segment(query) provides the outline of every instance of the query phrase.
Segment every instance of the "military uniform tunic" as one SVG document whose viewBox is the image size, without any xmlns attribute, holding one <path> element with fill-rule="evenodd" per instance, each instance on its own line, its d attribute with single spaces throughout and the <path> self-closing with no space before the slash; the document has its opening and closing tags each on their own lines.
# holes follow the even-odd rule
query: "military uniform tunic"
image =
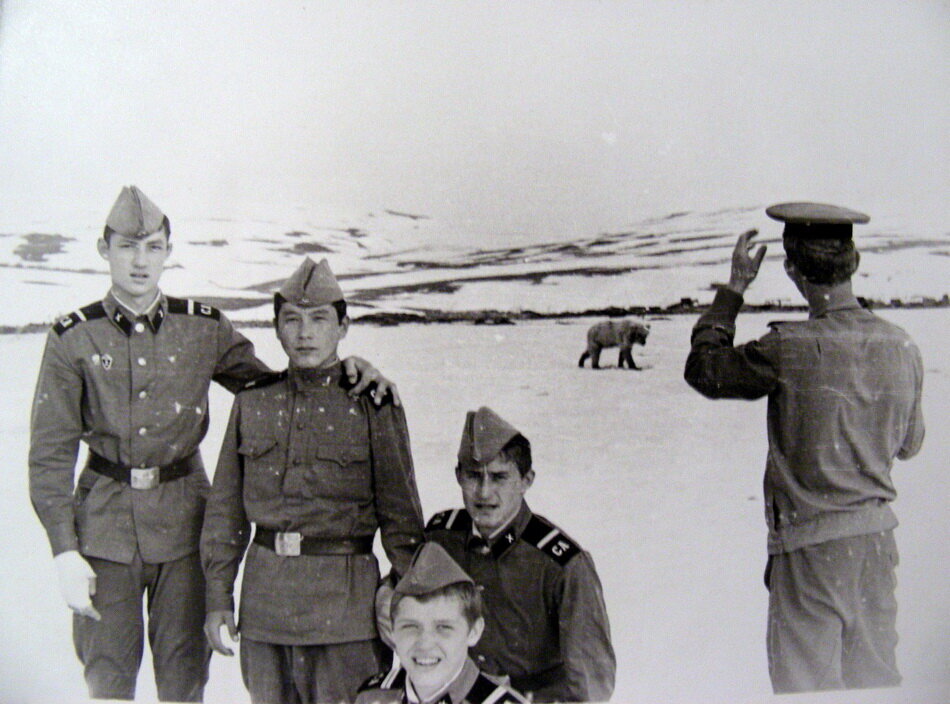
<svg viewBox="0 0 950 704">
<path fill-rule="evenodd" d="M 466 659 L 462 669 L 452 682 L 448 683 L 443 691 L 430 700 L 423 700 L 417 695 L 407 677 L 407 671 L 397 664 L 388 672 L 379 674 L 364 683 L 356 700 L 357 704 L 527 704 L 528 700 L 505 683 L 481 672 L 471 659 Z"/>
<path fill-rule="evenodd" d="M 861 308 L 854 299 L 830 301 L 824 309 L 813 311 L 808 320 L 773 324 L 771 331 L 758 340 L 734 347 L 735 319 L 744 299 L 728 289 L 720 289 L 708 311 L 701 316 L 694 329 L 684 377 L 691 385 L 708 397 L 753 399 L 768 395 L 767 419 L 769 443 L 764 485 L 769 554 L 777 554 L 830 540 L 892 529 L 898 522 L 888 504 L 897 496 L 890 473 L 894 457 L 908 459 L 920 450 L 924 434 L 921 398 L 923 371 L 919 349 L 902 329 Z"/>
<path fill-rule="evenodd" d="M 478 667 L 492 674 L 510 676 L 514 688 L 533 695 L 534 701 L 608 701 L 613 691 L 616 665 L 602 590 L 591 556 L 545 518 L 534 515 L 524 502 L 512 523 L 489 545 L 473 531 L 472 519 L 463 508 L 436 514 L 426 528 L 427 539 L 437 541 L 484 591 L 486 628 L 479 642 L 473 649 Z"/>
<path fill-rule="evenodd" d="M 174 560 L 197 550 L 208 481 L 197 450 L 208 428 L 208 388 L 213 379 L 233 392 L 269 370 L 255 358 L 253 345 L 215 308 L 198 302 L 161 296 L 151 314 L 136 318 L 111 295 L 58 321 L 48 335 L 32 409 L 29 469 L 31 501 L 48 534 L 53 554 L 78 549 L 83 555 L 129 564 L 138 551 L 147 564 Z M 81 439 L 94 452 L 112 462 L 134 467 L 160 466 L 194 455 L 191 474 L 148 490 L 138 490 L 86 468 L 80 475 L 74 496 L 74 469 Z"/>
<path fill-rule="evenodd" d="M 345 391 L 341 364 L 320 370 L 291 370 L 270 383 L 237 394 L 219 458 L 201 540 L 202 559 L 208 583 L 207 610 L 233 610 L 233 584 L 250 538 L 250 524 L 280 532 L 296 532 L 312 538 L 373 538 L 378 528 L 391 565 L 402 574 L 422 536 L 422 514 L 414 477 L 404 412 L 391 404 L 376 408 L 365 395 L 353 400 Z M 312 645 L 342 643 L 376 638 L 374 596 L 379 579 L 378 564 L 373 554 L 280 556 L 268 548 L 252 542 L 246 556 L 240 608 L 241 632 L 247 639 L 285 645 Z"/>
</svg>

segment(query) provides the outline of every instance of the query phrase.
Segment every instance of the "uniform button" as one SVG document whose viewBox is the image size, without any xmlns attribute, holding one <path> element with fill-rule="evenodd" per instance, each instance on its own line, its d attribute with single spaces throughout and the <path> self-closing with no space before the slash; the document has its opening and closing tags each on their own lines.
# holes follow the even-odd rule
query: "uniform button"
<svg viewBox="0 0 950 704">
<path fill-rule="evenodd" d="M 140 366 L 145 366 L 146 364 L 146 359 L 143 357 L 139 357 L 137 360 L 137 364 Z"/>
<path fill-rule="evenodd" d="M 143 427 L 141 427 L 140 429 L 139 427 L 138 433 L 141 437 L 142 436 L 146 435 L 147 431 L 147 428 Z"/>
<path fill-rule="evenodd" d="M 147 391 L 143 390 L 141 390 L 138 394 L 138 398 L 140 399 L 144 399 L 148 396 Z"/>
<path fill-rule="evenodd" d="M 301 421 L 298 421 L 296 424 L 296 428 L 299 429 L 303 429 L 305 424 Z"/>
<path fill-rule="evenodd" d="M 143 333 L 145 329 L 145 325 L 141 322 L 135 323 L 134 330 L 139 333 Z"/>
</svg>

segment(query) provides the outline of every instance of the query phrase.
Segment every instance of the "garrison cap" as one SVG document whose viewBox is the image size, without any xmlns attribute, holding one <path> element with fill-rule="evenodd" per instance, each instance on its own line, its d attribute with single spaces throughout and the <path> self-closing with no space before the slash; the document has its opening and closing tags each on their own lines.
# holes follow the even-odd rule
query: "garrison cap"
<svg viewBox="0 0 950 704">
<path fill-rule="evenodd" d="M 127 237 L 140 238 L 150 235 L 160 230 L 166 218 L 163 213 L 135 184 L 127 187 L 123 187 L 106 220 L 106 226 L 116 233 Z"/>
<path fill-rule="evenodd" d="M 343 293 L 326 259 L 321 260 L 319 264 L 315 263 L 307 256 L 304 261 L 292 275 L 284 283 L 277 293 L 287 302 L 302 307 L 314 307 L 328 304 L 344 299 Z"/>
<path fill-rule="evenodd" d="M 843 207 L 827 204 L 803 202 L 792 202 L 773 205 L 765 210 L 769 217 L 785 223 L 784 235 L 801 239 L 852 239 L 852 224 L 865 224 L 871 219 L 866 214 Z"/>
<path fill-rule="evenodd" d="M 459 466 L 464 468 L 473 466 L 479 463 L 486 463 L 494 459 L 509 441 L 522 434 L 518 430 L 487 407 L 483 406 L 476 411 L 468 411 L 467 413 L 458 455 Z"/>
<path fill-rule="evenodd" d="M 472 579 L 449 555 L 442 546 L 435 542 L 423 542 L 416 551 L 407 571 L 394 588 L 395 593 L 411 596 L 421 596 L 452 584 L 461 583 L 475 583 Z"/>
</svg>

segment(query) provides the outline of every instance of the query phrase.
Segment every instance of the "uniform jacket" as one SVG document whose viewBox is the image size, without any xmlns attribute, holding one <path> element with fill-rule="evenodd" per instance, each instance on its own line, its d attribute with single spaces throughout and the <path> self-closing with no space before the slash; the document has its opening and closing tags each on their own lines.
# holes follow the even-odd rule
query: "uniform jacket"
<svg viewBox="0 0 950 704">
<path fill-rule="evenodd" d="M 467 659 L 459 675 L 433 700 L 420 701 L 407 679 L 407 672 L 396 662 L 391 670 L 371 678 L 361 686 L 355 704 L 405 704 L 418 702 L 422 704 L 527 704 L 528 700 L 505 683 L 481 672 L 471 659 Z"/>
<path fill-rule="evenodd" d="M 255 358 L 253 346 L 216 308 L 198 302 L 162 296 L 149 315 L 136 319 L 109 294 L 104 300 L 85 307 L 57 321 L 48 335 L 32 408 L 29 474 L 31 501 L 48 534 L 53 554 L 78 549 L 82 554 L 128 564 L 138 549 L 144 562 L 157 563 L 176 559 L 196 551 L 208 482 L 200 457 L 196 455 L 190 475 L 147 490 L 138 490 L 85 468 L 74 491 L 74 472 L 80 441 L 108 460 L 136 467 L 164 465 L 195 453 L 208 427 L 208 388 L 213 379 L 233 391 L 270 370 Z"/>
<path fill-rule="evenodd" d="M 422 537 L 423 520 L 414 475 L 407 427 L 402 409 L 389 404 L 376 408 L 366 395 L 353 399 L 346 394 L 341 364 L 321 370 L 292 370 L 263 385 L 240 392 L 236 397 L 218 461 L 201 540 L 202 561 L 207 579 L 207 610 L 233 610 L 233 585 L 250 536 L 250 525 L 321 538 L 373 537 L 379 528 L 383 547 L 395 571 L 403 573 Z M 241 600 L 241 632 L 247 637 L 259 641 L 290 645 L 337 643 L 375 638 L 374 597 L 379 579 L 378 563 L 372 554 L 280 557 L 268 548 L 251 543 L 244 570 Z"/>
<path fill-rule="evenodd" d="M 766 518 L 769 528 L 768 549 L 771 555 L 830 540 L 892 529 L 898 522 L 888 504 L 897 496 L 890 475 L 893 458 L 908 459 L 920 450 L 924 434 L 921 400 L 923 369 L 919 350 L 904 331 L 862 308 L 852 296 L 829 301 L 824 308 L 812 311 L 808 320 L 772 324 L 770 332 L 758 340 L 734 347 L 735 321 L 743 297 L 721 288 L 711 306 L 695 325 L 685 375 L 687 382 L 708 397 L 753 399 L 768 395 L 767 419 L 769 447 L 764 483 Z"/>
<path fill-rule="evenodd" d="M 608 701 L 613 691 L 616 666 L 602 590 L 591 556 L 545 518 L 533 514 L 524 502 L 515 518 L 489 547 L 474 531 L 470 516 L 463 508 L 435 514 L 426 528 L 427 539 L 437 541 L 484 590 L 486 628 L 481 639 L 473 649 L 478 666 L 491 674 L 511 676 L 512 685 L 539 701 Z"/>
</svg>

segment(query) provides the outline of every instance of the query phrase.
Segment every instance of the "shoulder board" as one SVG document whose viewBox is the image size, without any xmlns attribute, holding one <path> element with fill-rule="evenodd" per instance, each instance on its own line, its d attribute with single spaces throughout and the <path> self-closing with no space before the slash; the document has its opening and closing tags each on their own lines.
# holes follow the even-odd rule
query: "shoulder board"
<svg viewBox="0 0 950 704">
<path fill-rule="evenodd" d="M 168 307 L 169 314 L 179 314 L 190 315 L 208 318 L 216 320 L 220 319 L 221 313 L 218 309 L 208 304 L 189 299 L 183 299 L 167 297 Z"/>
<path fill-rule="evenodd" d="M 502 704 L 515 703 L 520 704 L 527 701 L 523 696 L 511 689 L 488 678 L 485 674 L 480 672 L 469 692 L 465 697 L 465 701 L 471 704 Z"/>
<path fill-rule="evenodd" d="M 53 325 L 53 329 L 59 336 L 68 330 L 85 321 L 106 317 L 106 312 L 101 302 L 98 302 L 88 305 L 61 318 Z"/>
<path fill-rule="evenodd" d="M 581 550 L 580 546 L 547 519 L 533 514 L 521 536 L 522 540 L 542 551 L 561 565 L 565 565 Z"/>
<path fill-rule="evenodd" d="M 470 530 L 472 525 L 472 519 L 464 508 L 443 511 L 434 515 L 426 526 L 424 530 Z"/>
<path fill-rule="evenodd" d="M 283 380 L 287 378 L 288 374 L 287 370 L 279 372 L 271 372 L 246 382 L 239 392 L 266 387 Z"/>
<path fill-rule="evenodd" d="M 395 661 L 390 669 L 372 676 L 363 682 L 358 689 L 358 693 L 370 689 L 397 689 L 404 686 L 406 674 L 404 669 Z"/>
</svg>

